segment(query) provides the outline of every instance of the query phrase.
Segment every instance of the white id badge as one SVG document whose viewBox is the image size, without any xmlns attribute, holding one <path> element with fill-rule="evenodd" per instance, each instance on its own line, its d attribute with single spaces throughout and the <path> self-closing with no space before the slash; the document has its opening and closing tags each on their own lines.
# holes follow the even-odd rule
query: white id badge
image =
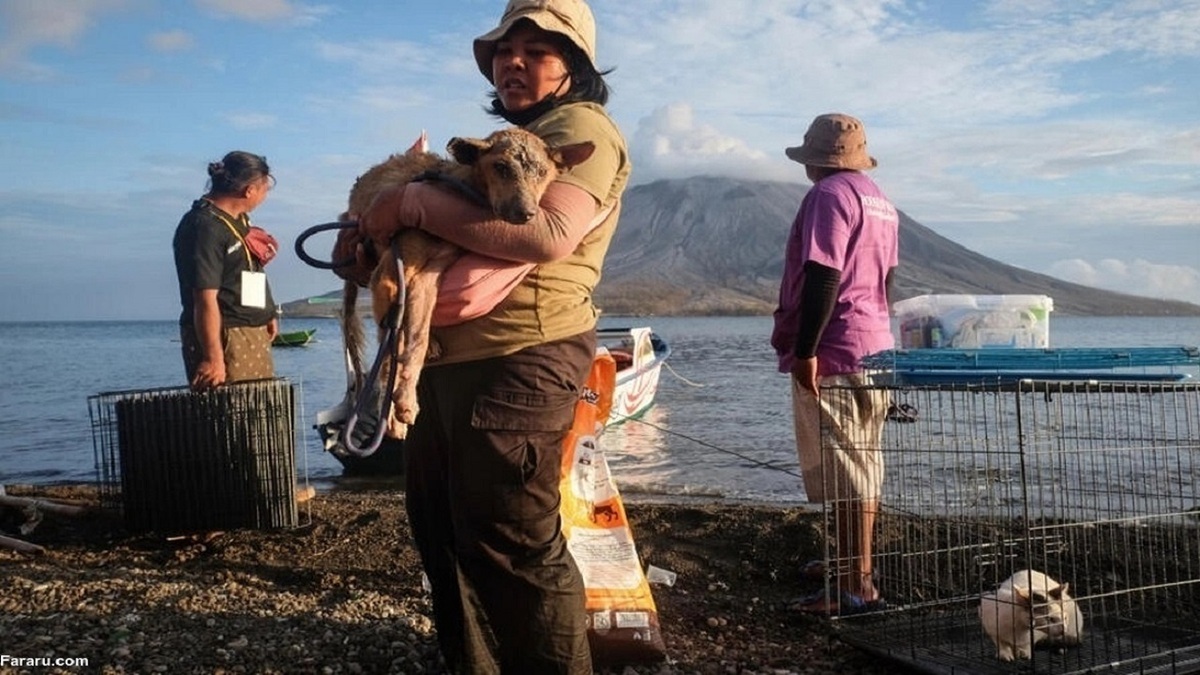
<svg viewBox="0 0 1200 675">
<path fill-rule="evenodd" d="M 266 308 L 266 276 L 264 272 L 242 271 L 241 276 L 241 303 L 242 307 L 261 308 Z"/>
</svg>

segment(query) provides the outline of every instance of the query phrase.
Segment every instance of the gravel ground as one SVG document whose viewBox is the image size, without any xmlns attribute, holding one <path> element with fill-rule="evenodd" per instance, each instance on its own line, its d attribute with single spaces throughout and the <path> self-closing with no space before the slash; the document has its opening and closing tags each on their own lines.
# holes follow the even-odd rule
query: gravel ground
<svg viewBox="0 0 1200 675">
<path fill-rule="evenodd" d="M 235 531 L 178 539 L 124 534 L 119 522 L 100 512 L 77 518 L 49 515 L 24 539 L 46 547 L 39 556 L 0 549 L 0 655 L 25 658 L 87 658 L 88 668 L 12 667 L 0 663 L 0 673 L 442 673 L 427 594 L 422 590 L 420 567 L 408 533 L 400 491 L 380 490 L 319 493 L 303 510 L 300 528 L 274 531 Z M 800 565 L 820 551 L 817 515 L 800 509 L 721 504 L 626 503 L 642 562 L 678 573 L 676 584 L 653 587 L 668 657 L 663 662 L 598 668 L 601 675 L 678 674 L 730 675 L 808 673 L 895 673 L 899 669 L 838 642 L 830 623 L 787 610 L 791 600 L 813 589 L 798 574 Z M 96 493 L 88 487 L 8 487 L 9 494 L 96 503 Z M 0 519 L 0 529 L 12 533 L 20 515 L 10 508 Z"/>
</svg>

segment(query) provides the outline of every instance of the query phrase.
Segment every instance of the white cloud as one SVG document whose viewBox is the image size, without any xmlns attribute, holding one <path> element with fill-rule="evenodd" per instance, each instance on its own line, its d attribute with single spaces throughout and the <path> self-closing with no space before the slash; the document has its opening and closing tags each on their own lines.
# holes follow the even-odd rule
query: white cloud
<svg viewBox="0 0 1200 675">
<path fill-rule="evenodd" d="M 1188 266 L 1159 264 L 1140 259 L 1130 261 L 1108 258 L 1093 262 L 1075 258 L 1060 261 L 1051 266 L 1049 274 L 1065 280 L 1093 287 L 1106 289 L 1140 296 L 1180 300 L 1200 304 L 1200 270 Z"/>
<path fill-rule="evenodd" d="M 26 61 L 26 55 L 31 49 L 44 45 L 72 47 L 102 13 L 123 7 L 125 0 L 57 0 L 53 2 L 42 0 L 0 0 L 0 26 L 4 27 L 0 37 L 0 71 L 14 72 L 30 77 L 49 75 L 51 71 L 43 66 Z"/>
<path fill-rule="evenodd" d="M 157 32 L 148 36 L 148 43 L 152 49 L 161 52 L 172 52 L 185 51 L 191 49 L 195 43 L 194 39 L 191 34 L 185 31 L 176 29 L 176 30 Z"/>
<path fill-rule="evenodd" d="M 346 44 L 324 41 L 317 43 L 317 55 L 331 62 L 348 64 L 356 70 L 371 75 L 384 75 L 395 73 L 430 70 L 437 57 L 427 46 L 413 42 L 390 40 L 370 40 L 359 43 L 350 43 Z"/>
<path fill-rule="evenodd" d="M 696 122 L 694 112 L 688 104 L 676 103 L 656 109 L 640 121 L 631 143 L 634 153 L 633 161 L 640 182 L 662 178 L 675 178 L 707 173 L 740 175 L 749 178 L 779 177 L 765 161 L 767 155 L 750 147 L 742 140 L 723 134 L 714 127 Z"/>
<path fill-rule="evenodd" d="M 261 23 L 286 22 L 298 24 L 309 24 L 314 22 L 321 16 L 330 12 L 329 7 L 306 5 L 288 0 L 194 0 L 195 5 L 218 16 Z"/>
<path fill-rule="evenodd" d="M 237 130 L 258 130 L 272 128 L 277 124 L 278 120 L 276 116 L 268 114 L 256 113 L 231 113 L 223 116 L 226 121 Z"/>
</svg>

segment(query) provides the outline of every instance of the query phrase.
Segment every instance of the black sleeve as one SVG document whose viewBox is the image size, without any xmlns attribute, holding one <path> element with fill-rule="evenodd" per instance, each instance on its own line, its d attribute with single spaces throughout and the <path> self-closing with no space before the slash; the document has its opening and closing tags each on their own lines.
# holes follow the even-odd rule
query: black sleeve
<svg viewBox="0 0 1200 675">
<path fill-rule="evenodd" d="M 810 261 L 804 264 L 804 278 L 800 293 L 800 317 L 794 355 L 799 358 L 808 358 L 814 356 L 822 334 L 831 318 L 836 303 L 841 275 L 841 271 Z"/>
</svg>

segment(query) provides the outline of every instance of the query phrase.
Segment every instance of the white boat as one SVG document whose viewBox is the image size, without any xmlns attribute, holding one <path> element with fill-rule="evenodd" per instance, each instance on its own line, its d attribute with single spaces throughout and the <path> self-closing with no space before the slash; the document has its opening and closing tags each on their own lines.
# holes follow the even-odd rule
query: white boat
<svg viewBox="0 0 1200 675">
<path fill-rule="evenodd" d="M 617 363 L 616 382 L 612 408 L 607 425 L 614 425 L 640 416 L 653 405 L 662 366 L 670 354 L 670 348 L 665 341 L 648 327 L 598 328 L 598 346 L 607 349 Z"/>
<path fill-rule="evenodd" d="M 617 369 L 612 409 L 606 426 L 614 425 L 642 415 L 653 405 L 662 365 L 671 352 L 668 344 L 647 326 L 597 329 L 597 354 L 604 348 L 614 357 Z M 341 436 L 344 424 L 354 405 L 354 376 L 346 356 L 347 390 L 346 397 L 338 405 L 318 413 L 315 426 L 326 450 L 342 463 L 345 475 L 374 476 L 398 475 L 403 472 L 403 441 L 385 438 L 375 452 L 364 457 L 347 451 Z M 367 411 L 356 432 L 356 441 L 366 445 L 374 432 L 379 404 L 376 399 L 367 404 Z"/>
</svg>

